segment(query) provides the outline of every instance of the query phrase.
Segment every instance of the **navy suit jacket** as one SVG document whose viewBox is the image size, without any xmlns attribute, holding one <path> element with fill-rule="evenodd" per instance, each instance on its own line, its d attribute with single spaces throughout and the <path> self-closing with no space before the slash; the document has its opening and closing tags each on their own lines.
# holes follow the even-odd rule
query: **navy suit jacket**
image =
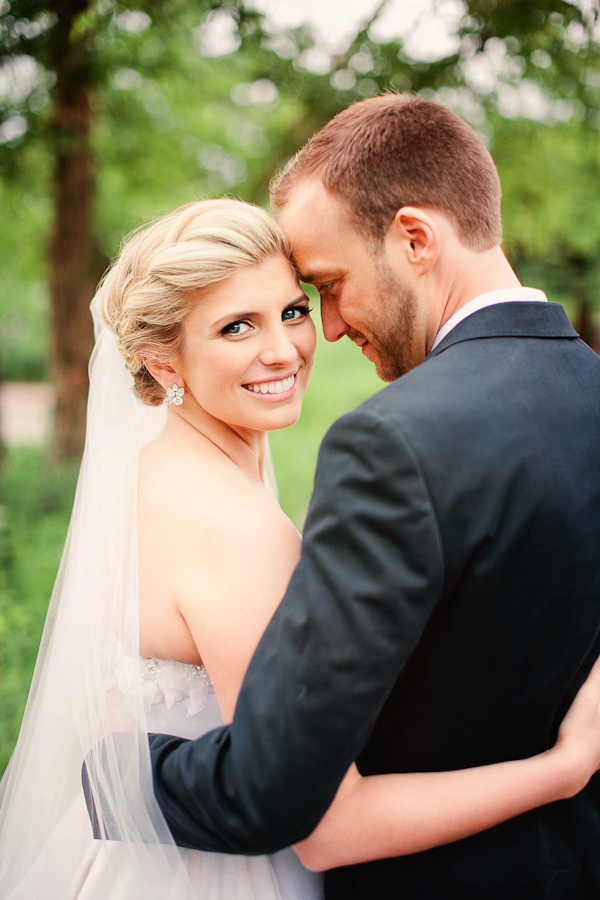
<svg viewBox="0 0 600 900">
<path fill-rule="evenodd" d="M 488 307 L 461 321 L 422 364 L 333 425 L 322 445 L 299 566 L 252 660 L 241 691 L 233 724 L 193 742 L 163 735 L 151 737 L 156 796 L 177 842 L 183 846 L 237 853 L 269 853 L 306 837 L 322 816 L 349 764 L 356 759 L 363 774 L 460 768 L 533 755 L 553 744 L 560 720 L 600 650 L 600 358 L 578 339 L 560 305 L 519 301 Z M 342 900 L 383 898 L 584 898 L 600 896 L 600 784 L 596 777 L 578 797 L 538 809 L 475 837 L 421 854 L 335 870 L 326 876 L 326 896 Z"/>
</svg>

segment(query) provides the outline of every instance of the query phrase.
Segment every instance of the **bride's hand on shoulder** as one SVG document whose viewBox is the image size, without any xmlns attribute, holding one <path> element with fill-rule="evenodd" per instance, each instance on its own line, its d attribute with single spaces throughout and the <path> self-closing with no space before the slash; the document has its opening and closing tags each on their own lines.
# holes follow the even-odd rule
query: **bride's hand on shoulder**
<svg viewBox="0 0 600 900">
<path fill-rule="evenodd" d="M 594 773 L 600 769 L 600 657 L 594 665 L 590 673 L 578 692 L 560 726 L 556 743 L 548 753 L 554 755 L 565 767 L 567 774 L 566 780 L 569 787 L 566 797 L 573 796 L 584 788 Z"/>
</svg>

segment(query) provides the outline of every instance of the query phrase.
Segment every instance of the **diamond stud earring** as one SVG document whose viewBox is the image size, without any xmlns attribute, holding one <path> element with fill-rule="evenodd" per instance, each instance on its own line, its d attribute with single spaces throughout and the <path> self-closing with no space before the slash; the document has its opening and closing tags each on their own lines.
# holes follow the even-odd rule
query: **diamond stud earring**
<svg viewBox="0 0 600 900">
<path fill-rule="evenodd" d="M 167 396 L 163 400 L 163 404 L 179 406 L 183 404 L 183 397 L 185 392 L 183 386 L 179 387 L 175 382 L 172 387 L 167 389 Z"/>
</svg>

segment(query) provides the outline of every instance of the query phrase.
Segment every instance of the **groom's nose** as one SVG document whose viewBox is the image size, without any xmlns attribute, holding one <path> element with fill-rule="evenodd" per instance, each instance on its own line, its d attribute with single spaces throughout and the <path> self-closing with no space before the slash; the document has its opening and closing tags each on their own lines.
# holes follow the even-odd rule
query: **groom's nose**
<svg viewBox="0 0 600 900">
<path fill-rule="evenodd" d="M 327 341 L 332 342 L 338 341 L 350 331 L 350 327 L 340 314 L 337 302 L 326 294 L 322 294 L 320 305 L 322 323 L 324 335 Z"/>
</svg>

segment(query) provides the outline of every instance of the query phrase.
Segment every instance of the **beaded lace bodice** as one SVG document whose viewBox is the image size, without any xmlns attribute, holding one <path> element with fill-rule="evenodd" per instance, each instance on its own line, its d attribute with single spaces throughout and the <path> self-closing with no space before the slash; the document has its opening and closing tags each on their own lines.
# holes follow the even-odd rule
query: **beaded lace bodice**
<svg viewBox="0 0 600 900">
<path fill-rule="evenodd" d="M 176 660 L 135 657 L 126 653 L 124 648 L 119 648 L 114 665 L 114 677 L 112 686 L 126 699 L 130 697 L 138 680 L 141 684 L 144 706 L 149 711 L 158 704 L 163 704 L 168 711 L 176 703 L 184 703 L 187 717 L 193 716 L 202 711 L 207 704 L 215 689 L 205 666 L 183 663 Z"/>
<path fill-rule="evenodd" d="M 141 668 L 141 675 L 145 705 L 149 707 L 157 703 L 165 703 L 168 709 L 174 702 L 187 701 L 187 713 L 190 717 L 201 711 L 205 706 L 211 693 L 214 693 L 214 687 L 207 670 L 203 665 L 186 664 L 178 661 L 153 658 L 149 659 L 140 657 L 138 661 Z"/>
</svg>

